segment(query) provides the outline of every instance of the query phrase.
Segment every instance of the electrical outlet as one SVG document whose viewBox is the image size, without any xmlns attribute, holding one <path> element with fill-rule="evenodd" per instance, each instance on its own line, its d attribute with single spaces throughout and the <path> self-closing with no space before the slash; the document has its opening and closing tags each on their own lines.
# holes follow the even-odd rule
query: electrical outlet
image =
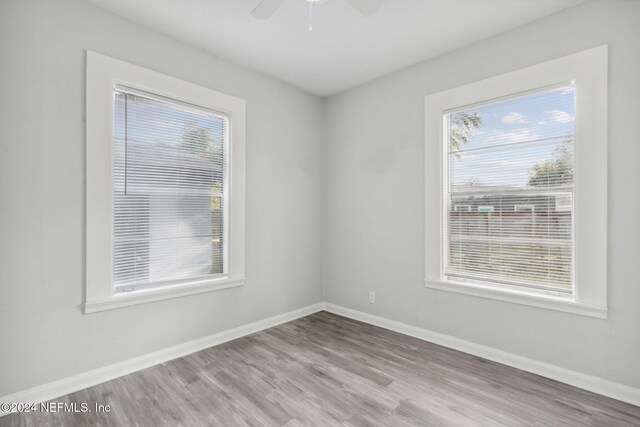
<svg viewBox="0 0 640 427">
<path fill-rule="evenodd" d="M 375 292 L 369 292 L 369 302 L 371 303 L 375 303 L 375 296 L 376 298 Z"/>
</svg>

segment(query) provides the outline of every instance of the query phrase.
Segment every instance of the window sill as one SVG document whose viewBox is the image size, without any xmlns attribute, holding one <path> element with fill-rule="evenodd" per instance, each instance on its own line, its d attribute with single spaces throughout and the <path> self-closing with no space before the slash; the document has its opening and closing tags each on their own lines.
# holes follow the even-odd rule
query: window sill
<svg viewBox="0 0 640 427">
<path fill-rule="evenodd" d="M 432 289 L 452 292 L 467 295 L 525 305 L 541 308 L 560 311 L 603 319 L 607 319 L 607 308 L 603 307 L 588 305 L 569 298 L 557 296 L 534 294 L 521 291 L 515 291 L 499 289 L 481 285 L 465 283 L 457 283 L 441 280 L 425 279 L 425 286 Z"/>
<path fill-rule="evenodd" d="M 88 301 L 84 304 L 84 314 L 114 309 L 117 308 L 147 303 L 151 302 L 207 292 L 237 287 L 244 285 L 245 278 L 232 279 L 228 278 L 222 278 L 185 284 L 157 289 L 151 289 L 115 294 L 110 298 L 102 300 Z"/>
</svg>

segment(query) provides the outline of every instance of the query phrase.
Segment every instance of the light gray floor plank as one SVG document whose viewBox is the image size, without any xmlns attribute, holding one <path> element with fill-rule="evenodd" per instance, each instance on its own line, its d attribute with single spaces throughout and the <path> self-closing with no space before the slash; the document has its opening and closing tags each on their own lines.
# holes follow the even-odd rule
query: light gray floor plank
<svg viewBox="0 0 640 427">
<path fill-rule="evenodd" d="M 0 426 L 206 426 L 401 426 L 565 426 L 640 426 L 640 408 L 529 373 L 329 313 L 322 312 L 174 360 L 55 400 L 65 402 L 110 404 L 113 409 L 110 413 L 35 413 L 13 414 L 0 418 Z"/>
</svg>

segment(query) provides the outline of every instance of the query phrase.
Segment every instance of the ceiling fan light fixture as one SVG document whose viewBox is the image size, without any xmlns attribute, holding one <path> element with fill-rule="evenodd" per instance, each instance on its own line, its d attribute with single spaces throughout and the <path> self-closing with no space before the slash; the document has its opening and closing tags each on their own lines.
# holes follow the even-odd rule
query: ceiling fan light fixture
<svg viewBox="0 0 640 427">
<path fill-rule="evenodd" d="M 255 17 L 259 19 L 268 19 L 282 4 L 285 0 L 261 0 L 251 13 Z M 371 16 L 379 10 L 383 0 L 344 0 L 364 16 Z M 304 0 L 310 7 L 322 4 L 329 0 Z"/>
</svg>

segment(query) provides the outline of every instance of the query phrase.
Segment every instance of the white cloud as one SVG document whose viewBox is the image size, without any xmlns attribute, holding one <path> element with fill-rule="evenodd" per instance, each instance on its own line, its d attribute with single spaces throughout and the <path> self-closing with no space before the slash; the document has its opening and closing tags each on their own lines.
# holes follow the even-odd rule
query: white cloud
<svg viewBox="0 0 640 427">
<path fill-rule="evenodd" d="M 524 162 L 521 160 L 499 160 L 495 162 L 498 166 L 505 167 L 512 166 L 515 167 L 522 167 L 522 166 Z"/>
<path fill-rule="evenodd" d="M 540 135 L 528 128 L 519 128 L 514 130 L 510 131 L 495 130 L 491 132 L 489 138 L 486 138 L 492 143 L 491 145 L 522 142 L 524 140 L 531 140 L 536 139 L 540 137 Z"/>
<path fill-rule="evenodd" d="M 545 111 L 545 114 L 553 121 L 557 123 L 568 123 L 574 120 L 574 116 L 564 111 L 558 110 L 551 110 L 549 111 Z"/>
<path fill-rule="evenodd" d="M 510 112 L 501 118 L 503 123 L 512 124 L 519 124 L 526 123 L 526 118 L 523 114 L 516 112 Z"/>
</svg>

